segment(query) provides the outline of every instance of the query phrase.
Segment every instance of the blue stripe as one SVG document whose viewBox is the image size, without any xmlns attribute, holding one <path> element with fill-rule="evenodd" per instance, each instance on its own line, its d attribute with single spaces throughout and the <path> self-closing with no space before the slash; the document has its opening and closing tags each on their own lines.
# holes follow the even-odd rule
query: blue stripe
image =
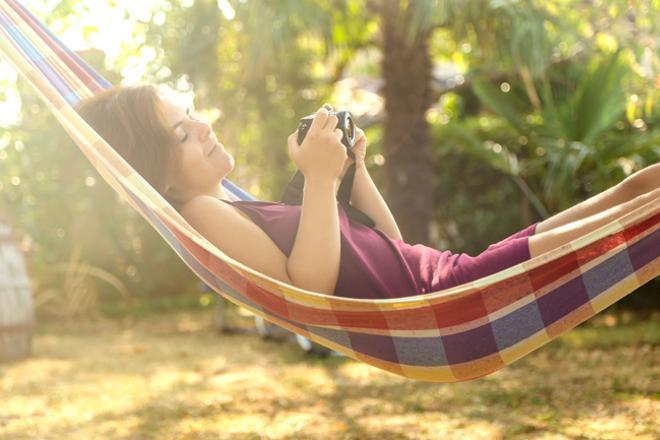
<svg viewBox="0 0 660 440">
<path fill-rule="evenodd" d="M 0 23 L 6 30 L 26 56 L 28 60 L 32 61 L 33 66 L 40 70 L 63 97 L 69 101 L 72 91 L 61 79 L 49 65 L 44 58 L 20 31 L 21 30 L 11 23 L 6 15 L 0 13 Z"/>
<path fill-rule="evenodd" d="M 247 201 L 253 201 L 257 199 L 247 192 L 243 190 L 235 184 L 228 179 L 223 179 L 222 185 L 233 194 L 237 196 L 240 200 Z"/>
<path fill-rule="evenodd" d="M 37 18 L 26 8 L 19 2 L 16 2 L 19 6 L 48 36 L 55 43 L 65 52 L 71 56 L 73 60 L 95 79 L 100 86 L 104 88 L 109 88 L 113 85 L 94 70 L 94 69 L 66 46 Z"/>
</svg>

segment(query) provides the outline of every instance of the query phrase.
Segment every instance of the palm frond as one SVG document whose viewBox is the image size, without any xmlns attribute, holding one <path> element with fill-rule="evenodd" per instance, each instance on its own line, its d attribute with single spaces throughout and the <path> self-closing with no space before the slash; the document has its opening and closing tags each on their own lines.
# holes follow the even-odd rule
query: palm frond
<svg viewBox="0 0 660 440">
<path fill-rule="evenodd" d="M 627 71 L 626 65 L 618 60 L 620 52 L 616 52 L 610 57 L 599 63 L 584 76 L 576 92 L 573 104 L 576 124 L 574 126 L 573 139 L 587 143 L 591 142 L 621 116 L 625 108 L 624 89 L 623 84 Z"/>
<path fill-rule="evenodd" d="M 473 90 L 480 100 L 496 114 L 505 119 L 520 132 L 529 135 L 529 126 L 518 116 L 520 112 L 515 109 L 516 105 L 512 96 L 505 94 L 488 82 L 484 80 L 479 79 L 473 81 Z"/>
</svg>

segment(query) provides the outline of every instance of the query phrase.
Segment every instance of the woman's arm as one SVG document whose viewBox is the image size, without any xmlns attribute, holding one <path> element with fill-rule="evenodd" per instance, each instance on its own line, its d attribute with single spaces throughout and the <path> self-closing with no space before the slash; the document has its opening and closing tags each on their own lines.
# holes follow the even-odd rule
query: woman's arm
<svg viewBox="0 0 660 440">
<path fill-rule="evenodd" d="M 340 253 L 340 231 L 338 210 L 336 200 L 337 184 L 332 182 L 306 179 L 304 188 L 300 220 L 294 245 L 288 260 L 287 268 L 290 278 L 297 287 L 316 292 L 333 295 L 339 273 Z"/>
<path fill-rule="evenodd" d="M 367 140 L 366 136 L 363 130 L 357 127 L 356 131 L 355 141 L 352 151 L 356 161 L 354 161 L 348 157 L 345 163 L 341 175 L 342 178 L 351 164 L 355 162 L 356 168 L 351 195 L 351 205 L 368 215 L 375 223 L 375 228 L 381 231 L 393 239 L 403 240 L 397 224 L 390 210 L 369 174 L 368 170 L 365 163 Z"/>
<path fill-rule="evenodd" d="M 283 282 L 311 291 L 332 295 L 338 278 L 340 247 L 338 212 L 336 201 L 336 192 L 337 184 L 328 184 L 321 180 L 306 181 L 304 190 L 302 211 L 297 234 L 292 251 L 288 257 L 283 253 L 266 233 L 252 221 L 245 218 L 232 207 L 208 195 L 202 195 L 194 198 L 182 207 L 181 214 L 199 233 L 230 257 L 264 274 Z"/>
<path fill-rule="evenodd" d="M 200 234 L 230 257 L 261 273 L 288 284 L 294 284 L 288 275 L 287 264 L 287 257 L 261 228 L 251 220 L 245 218 L 233 207 L 209 195 L 200 195 L 185 204 L 180 211 L 182 215 Z"/>
<path fill-rule="evenodd" d="M 339 184 L 339 176 L 347 157 L 346 149 L 341 143 L 342 131 L 336 128 L 338 118 L 329 114 L 325 108 L 321 108 L 316 114 L 302 144 L 297 144 L 297 131 L 290 135 L 288 141 L 289 155 L 305 177 L 301 215 L 294 244 L 287 262 L 288 275 L 296 286 L 308 290 L 330 295 L 334 293 L 339 273 L 340 257 L 340 229 L 336 195 Z"/>
<path fill-rule="evenodd" d="M 375 223 L 375 228 L 381 231 L 393 239 L 403 240 L 403 239 L 397 224 L 388 206 L 377 188 L 370 175 L 365 164 L 357 165 L 356 168 L 351 197 L 351 204 L 356 208 L 368 215 Z"/>
</svg>

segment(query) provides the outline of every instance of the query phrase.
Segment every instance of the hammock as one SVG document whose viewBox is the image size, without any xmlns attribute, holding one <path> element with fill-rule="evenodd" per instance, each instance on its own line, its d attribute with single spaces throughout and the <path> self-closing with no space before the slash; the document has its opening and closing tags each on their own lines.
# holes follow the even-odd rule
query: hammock
<svg viewBox="0 0 660 440">
<path fill-rule="evenodd" d="M 26 9 L 15 0 L 0 1 L 0 52 L 34 89 L 103 178 L 135 208 L 159 233 L 197 276 L 225 298 L 267 320 L 356 360 L 408 378 L 437 382 L 455 382 L 477 378 L 499 370 L 591 317 L 660 274 L 660 199 L 655 200 L 568 244 L 492 275 L 447 290 L 395 299 L 376 300 L 336 297 L 298 289 L 262 274 L 230 258 L 200 235 L 71 108 L 79 100 L 111 85 L 55 37 Z M 252 196 L 226 179 L 222 184 L 233 200 L 255 200 Z"/>
</svg>

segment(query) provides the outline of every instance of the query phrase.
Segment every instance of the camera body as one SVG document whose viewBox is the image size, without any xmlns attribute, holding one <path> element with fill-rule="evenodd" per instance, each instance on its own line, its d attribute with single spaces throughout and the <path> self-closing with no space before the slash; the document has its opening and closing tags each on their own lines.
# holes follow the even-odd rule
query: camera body
<svg viewBox="0 0 660 440">
<path fill-rule="evenodd" d="M 339 128 L 343 133 L 341 142 L 349 151 L 354 146 L 355 136 L 355 126 L 350 112 L 343 110 L 344 111 L 330 112 L 327 114 L 332 115 L 336 115 L 338 119 L 336 128 Z M 298 134 L 297 141 L 299 145 L 302 143 L 310 127 L 315 115 L 310 115 L 300 119 L 298 130 Z"/>
</svg>

